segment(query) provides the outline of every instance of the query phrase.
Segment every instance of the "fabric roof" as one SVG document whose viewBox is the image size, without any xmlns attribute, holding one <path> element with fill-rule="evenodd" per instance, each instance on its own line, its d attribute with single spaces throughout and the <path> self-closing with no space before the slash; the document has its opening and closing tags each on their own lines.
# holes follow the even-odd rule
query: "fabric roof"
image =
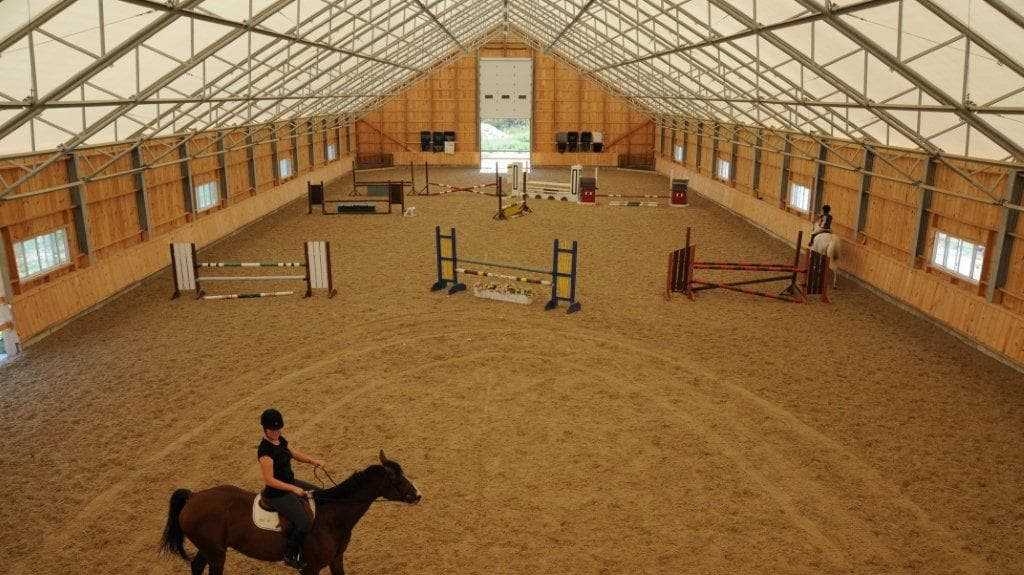
<svg viewBox="0 0 1024 575">
<path fill-rule="evenodd" d="M 314 115 L 358 114 L 453 55 L 472 49 L 497 34 L 517 32 L 658 116 L 684 116 L 842 137 L 940 153 L 1024 162 L 1024 0 L 862 0 L 837 3 L 820 0 L 196 0 L 3 0 L 0 4 L 0 155 L 63 148 Z"/>
</svg>

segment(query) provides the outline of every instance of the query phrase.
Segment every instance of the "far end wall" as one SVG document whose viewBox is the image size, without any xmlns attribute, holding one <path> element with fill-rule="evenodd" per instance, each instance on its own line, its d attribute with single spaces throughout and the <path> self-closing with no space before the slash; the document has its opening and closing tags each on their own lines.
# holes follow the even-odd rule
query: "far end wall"
<svg viewBox="0 0 1024 575">
<path fill-rule="evenodd" d="M 411 86 L 392 97 L 380 108 L 368 114 L 356 123 L 357 153 L 361 162 L 371 163 L 382 155 L 389 155 L 396 165 L 428 162 L 432 165 L 477 166 L 480 161 L 478 98 L 478 61 L 480 57 L 533 58 L 533 109 L 531 150 L 532 162 L 537 165 L 564 166 L 575 164 L 616 167 L 620 162 L 653 164 L 653 122 L 651 117 L 596 83 L 583 77 L 577 70 L 561 60 L 542 54 L 525 44 L 492 42 L 435 70 Z M 603 153 L 557 153 L 555 143 L 556 132 L 582 131 L 603 132 L 605 148 Z M 420 131 L 456 131 L 456 152 L 452 155 L 420 151 Z"/>
</svg>

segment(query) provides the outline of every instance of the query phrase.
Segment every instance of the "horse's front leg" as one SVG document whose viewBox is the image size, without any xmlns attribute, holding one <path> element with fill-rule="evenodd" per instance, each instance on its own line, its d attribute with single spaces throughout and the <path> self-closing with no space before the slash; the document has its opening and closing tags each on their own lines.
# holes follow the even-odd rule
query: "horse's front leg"
<svg viewBox="0 0 1024 575">
<path fill-rule="evenodd" d="M 350 536 L 345 536 L 339 543 L 339 551 L 329 565 L 331 575 L 344 575 L 344 554 L 347 549 L 348 544 L 350 540 Z"/>
</svg>

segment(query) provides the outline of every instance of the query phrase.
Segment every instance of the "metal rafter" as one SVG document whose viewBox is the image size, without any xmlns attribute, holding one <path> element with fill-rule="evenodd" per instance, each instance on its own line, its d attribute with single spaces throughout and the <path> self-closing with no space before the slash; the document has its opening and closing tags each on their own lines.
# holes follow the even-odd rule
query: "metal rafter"
<svg viewBox="0 0 1024 575">
<path fill-rule="evenodd" d="M 435 24 L 438 27 L 446 34 L 450 37 L 453 42 L 461 49 L 465 51 L 465 49 L 456 36 L 435 16 L 421 0 L 414 0 L 414 2 L 424 14 L 426 14 Z"/>
</svg>

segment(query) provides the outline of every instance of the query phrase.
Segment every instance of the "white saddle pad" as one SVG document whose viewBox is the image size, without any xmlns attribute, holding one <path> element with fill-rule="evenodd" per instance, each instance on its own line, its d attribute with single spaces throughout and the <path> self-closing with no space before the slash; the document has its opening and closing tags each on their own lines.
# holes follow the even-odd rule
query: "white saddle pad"
<svg viewBox="0 0 1024 575">
<path fill-rule="evenodd" d="M 261 494 L 258 494 L 254 497 L 252 514 L 254 523 L 257 528 L 270 531 L 282 532 L 279 513 L 262 509 L 260 505 Z M 310 497 L 309 502 L 314 519 L 315 517 L 315 501 Z"/>
</svg>

